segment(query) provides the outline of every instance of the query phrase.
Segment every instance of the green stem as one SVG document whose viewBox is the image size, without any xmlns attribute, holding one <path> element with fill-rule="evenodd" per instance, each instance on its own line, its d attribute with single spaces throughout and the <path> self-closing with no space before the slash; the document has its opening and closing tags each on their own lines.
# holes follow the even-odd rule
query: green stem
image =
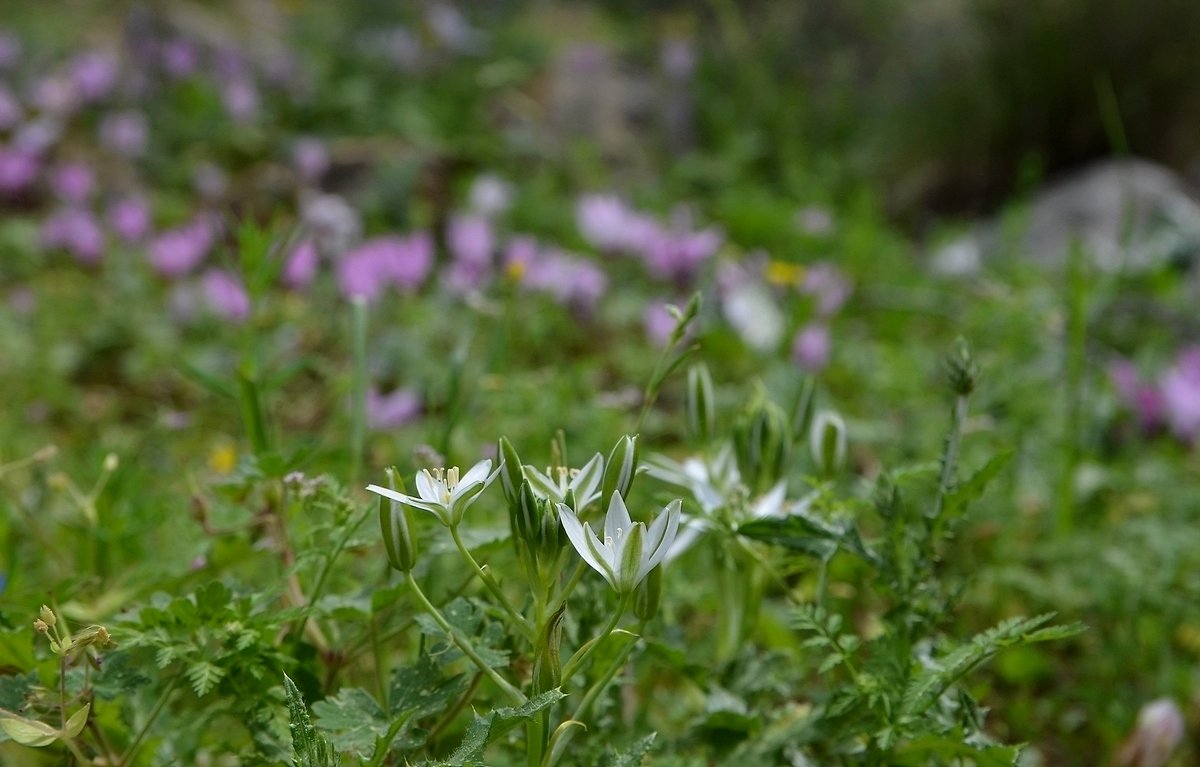
<svg viewBox="0 0 1200 767">
<path fill-rule="evenodd" d="M 250 360 L 246 360 L 239 368 L 237 374 L 240 401 L 245 428 L 255 455 L 261 455 L 269 450 L 270 444 L 261 401 L 261 393 L 258 386 L 257 375 Z"/>
<path fill-rule="evenodd" d="M 952 490 L 957 468 L 957 464 L 962 434 L 968 411 L 968 396 L 959 394 L 956 399 L 952 415 L 952 425 L 947 435 L 942 458 L 941 472 L 934 502 L 932 517 L 935 525 L 939 524 L 946 496 Z"/>
<path fill-rule="evenodd" d="M 587 568 L 586 562 L 579 561 L 571 577 L 563 588 L 557 599 L 552 600 L 554 603 L 566 601 L 582 578 Z"/>
<path fill-rule="evenodd" d="M 153 724 L 162 712 L 168 700 L 173 693 L 178 683 L 178 677 L 173 677 L 170 683 L 157 700 L 146 721 L 135 736 L 120 759 L 119 765 L 126 765 L 130 764 Z"/>
<path fill-rule="evenodd" d="M 409 573 L 407 578 L 415 597 L 422 607 L 446 633 L 454 644 L 518 706 L 528 701 L 523 693 L 506 680 L 478 654 L 468 640 L 460 635 L 441 613 L 429 600 L 421 589 L 416 579 Z"/>
<path fill-rule="evenodd" d="M 560 687 L 565 687 L 571 678 L 598 647 L 600 643 L 613 633 L 628 607 L 630 596 L 626 594 L 620 596 L 617 607 L 609 621 L 601 632 L 578 649 L 563 668 Z"/>
<path fill-rule="evenodd" d="M 366 402 L 368 383 L 367 355 L 368 315 L 367 302 L 359 295 L 352 300 L 351 327 L 351 341 L 353 368 L 351 416 L 351 484 L 356 485 L 362 472 L 366 438 Z"/>
<path fill-rule="evenodd" d="M 453 541 L 460 552 L 479 576 L 489 591 L 497 600 L 523 635 L 532 643 L 536 637 L 534 628 L 525 617 L 519 614 L 513 607 L 499 586 L 491 576 L 483 570 L 462 541 L 456 525 L 451 525 L 450 530 Z"/>
</svg>

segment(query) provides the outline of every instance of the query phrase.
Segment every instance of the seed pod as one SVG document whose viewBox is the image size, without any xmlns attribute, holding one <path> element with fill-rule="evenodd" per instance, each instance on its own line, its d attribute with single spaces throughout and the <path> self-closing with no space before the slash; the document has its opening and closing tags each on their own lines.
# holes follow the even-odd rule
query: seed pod
<svg viewBox="0 0 1200 767">
<path fill-rule="evenodd" d="M 715 405 L 712 380 L 707 366 L 702 363 L 698 363 L 689 367 L 687 381 L 686 406 L 688 431 L 691 437 L 698 442 L 707 444 L 715 430 Z"/>
<path fill-rule="evenodd" d="M 638 435 L 624 435 L 616 444 L 609 455 L 602 482 L 601 504 L 609 504 L 614 493 L 620 494 L 623 499 L 627 498 L 635 478 L 640 460 L 640 452 L 638 444 Z"/>
<path fill-rule="evenodd" d="M 565 543 L 565 535 L 562 529 L 559 514 L 553 503 L 544 499 L 538 499 L 542 507 L 540 521 L 540 530 L 537 542 L 537 551 L 539 559 L 548 562 L 552 561 Z"/>
<path fill-rule="evenodd" d="M 499 477 L 506 501 L 511 506 L 517 502 L 520 489 L 524 476 L 521 462 L 517 453 L 507 438 L 501 436 L 498 441 L 497 455 L 501 462 Z"/>
<path fill-rule="evenodd" d="M 408 506 L 381 496 L 379 500 L 379 517 L 382 534 L 390 566 L 403 573 L 411 572 L 417 560 L 417 544 Z M 394 467 L 387 470 L 390 488 L 403 493 L 403 483 Z"/>
<path fill-rule="evenodd" d="M 523 480 L 520 486 L 517 504 L 512 508 L 516 534 L 528 547 L 535 548 L 540 534 L 543 505 L 533 490 L 528 480 Z"/>
<path fill-rule="evenodd" d="M 765 392 L 760 391 L 755 400 L 740 416 L 734 428 L 734 439 L 738 460 L 738 464 L 751 491 L 756 494 L 764 492 L 781 478 L 790 449 L 791 440 L 788 418 L 778 405 L 766 398 Z"/>
</svg>

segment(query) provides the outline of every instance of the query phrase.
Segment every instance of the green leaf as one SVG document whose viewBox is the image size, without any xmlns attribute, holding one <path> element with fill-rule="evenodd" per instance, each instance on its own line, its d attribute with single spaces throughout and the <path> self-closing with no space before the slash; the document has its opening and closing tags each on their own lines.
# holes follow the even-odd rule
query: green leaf
<svg viewBox="0 0 1200 767">
<path fill-rule="evenodd" d="M 400 668 L 394 672 L 389 694 L 393 716 L 408 712 L 415 719 L 422 719 L 443 712 L 470 687 L 470 679 L 465 675 L 454 675 L 446 679 L 433 656 L 423 654 L 414 665 Z"/>
<path fill-rule="evenodd" d="M 1018 746 L 987 746 L 980 748 L 970 745 L 961 737 L 928 736 L 905 743 L 895 750 L 892 760 L 893 764 L 911 767 L 924 767 L 935 760 L 939 763 L 961 762 L 964 758 L 977 767 L 1015 767 L 1018 763 L 1022 747 Z"/>
<path fill-rule="evenodd" d="M 31 747 L 42 747 L 50 745 L 57 741 L 60 735 L 59 731 L 51 726 L 38 721 L 15 716 L 4 716 L 0 721 L 0 727 L 8 737 L 19 744 Z"/>
<path fill-rule="evenodd" d="M 76 738 L 86 724 L 90 710 L 90 702 L 88 702 L 78 711 L 67 719 L 63 731 L 63 735 L 67 738 Z"/>
<path fill-rule="evenodd" d="M 312 708 L 323 730 L 328 733 L 331 741 L 338 751 L 351 753 L 360 758 L 367 758 L 373 753 L 377 738 L 386 736 L 391 727 L 392 721 L 366 691 L 360 688 L 343 688 L 334 696 L 315 703 Z"/>
<path fill-rule="evenodd" d="M 307 708 L 299 690 L 291 679 L 284 673 L 284 687 L 290 715 L 290 728 L 293 748 L 295 753 L 294 764 L 298 767 L 337 767 L 340 761 L 324 736 L 319 733 L 311 723 Z"/>
<path fill-rule="evenodd" d="M 484 610 L 473 602 L 464 598 L 457 598 L 444 608 L 443 613 L 448 623 L 463 636 L 472 637 L 472 645 L 480 657 L 492 668 L 501 667 L 508 665 L 508 651 L 500 648 L 504 641 L 504 628 L 498 623 L 484 623 Z M 419 614 L 415 619 L 425 635 L 441 640 L 441 646 L 433 648 L 432 654 L 440 656 L 443 664 L 463 656 L 443 629 L 429 615 Z"/>
<path fill-rule="evenodd" d="M 988 486 L 995 478 L 1010 462 L 1014 455 L 1014 451 L 1006 450 L 995 455 L 967 479 L 957 485 L 953 491 L 946 496 L 944 506 L 944 515 L 952 518 L 964 512 L 967 506 L 981 498 Z"/>
<path fill-rule="evenodd" d="M 652 746 L 656 738 L 657 733 L 652 733 L 637 741 L 623 751 L 611 754 L 601 763 L 601 767 L 638 767 Z"/>
<path fill-rule="evenodd" d="M 206 661 L 191 664 L 185 672 L 197 696 L 202 697 L 214 688 L 226 674 L 226 670 Z"/>
<path fill-rule="evenodd" d="M 468 729 L 463 741 L 444 763 L 445 767 L 467 767 L 478 764 L 488 743 L 538 714 L 566 696 L 557 688 L 532 698 L 520 706 L 495 709 L 484 716 L 476 715 Z"/>
</svg>

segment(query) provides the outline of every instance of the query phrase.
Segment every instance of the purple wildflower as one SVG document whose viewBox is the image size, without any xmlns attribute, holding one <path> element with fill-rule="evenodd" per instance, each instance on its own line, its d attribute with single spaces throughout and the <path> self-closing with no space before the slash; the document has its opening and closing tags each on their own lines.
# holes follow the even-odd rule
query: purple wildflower
<svg viewBox="0 0 1200 767">
<path fill-rule="evenodd" d="M 145 200 L 139 197 L 127 197 L 116 201 L 108 209 L 107 220 L 110 227 L 126 244 L 133 244 L 141 241 L 149 231 L 150 223 L 150 209 Z"/>
<path fill-rule="evenodd" d="M 806 271 L 804 291 L 815 296 L 817 300 L 817 313 L 823 317 L 828 317 L 836 313 L 844 304 L 852 292 L 852 286 L 843 273 L 830 263 L 819 263 L 812 266 Z"/>
<path fill-rule="evenodd" d="M 111 113 L 105 116 L 100 124 L 98 133 L 101 144 L 114 153 L 127 157 L 137 157 L 144 153 L 148 140 L 148 124 L 145 115 L 140 112 L 131 110 Z"/>
<path fill-rule="evenodd" d="M 491 224 L 485 217 L 477 215 L 454 215 L 449 221 L 447 233 L 447 247 L 454 260 L 477 266 L 485 267 L 490 264 L 494 248 L 494 241 Z"/>
<path fill-rule="evenodd" d="M 37 179 L 40 169 L 40 160 L 36 153 L 14 147 L 6 147 L 0 144 L 0 195 L 15 195 L 25 190 Z"/>
<path fill-rule="evenodd" d="M 104 241 L 103 231 L 93 215 L 88 211 L 76 208 L 65 208 L 48 217 L 43 223 L 41 231 L 42 246 L 51 249 L 61 249 L 70 252 L 79 262 L 90 265 L 97 264 L 103 255 Z"/>
<path fill-rule="evenodd" d="M 1161 379 L 1159 388 L 1161 393 L 1166 420 L 1174 434 L 1180 439 L 1191 442 L 1200 437 L 1200 346 L 1191 346 L 1179 354 L 1173 367 L 1166 372 Z"/>
<path fill-rule="evenodd" d="M 523 284 L 531 289 L 550 294 L 558 303 L 583 311 L 591 311 L 607 289 L 607 276 L 597 265 L 583 258 L 557 250 L 550 250 L 541 253 L 532 265 L 524 272 Z"/>
<path fill-rule="evenodd" d="M 236 122 L 243 123 L 252 121 L 258 116 L 260 101 L 257 87 L 248 79 L 241 76 L 224 83 L 222 87 L 222 101 L 229 116 Z"/>
<path fill-rule="evenodd" d="M 48 180 L 50 188 L 55 195 L 65 202 L 77 204 L 85 202 L 91 195 L 95 186 L 94 174 L 86 164 L 76 162 L 56 166 L 50 171 Z"/>
<path fill-rule="evenodd" d="M 690 231 L 690 220 L 682 216 L 670 230 L 662 230 L 642 247 L 642 254 L 647 268 L 653 276 L 685 283 L 692 279 L 701 265 L 718 251 L 724 240 L 724 236 L 719 230 L 711 228 L 699 231 Z"/>
<path fill-rule="evenodd" d="M 395 429 L 415 420 L 422 413 L 422 403 L 419 395 L 414 389 L 399 389 L 388 394 L 383 394 L 375 387 L 371 387 L 367 392 L 365 405 L 368 426 L 373 430 L 381 431 Z"/>
<path fill-rule="evenodd" d="M 307 288 L 312 282 L 316 275 L 319 263 L 319 255 L 316 247 L 312 240 L 306 238 L 297 244 L 288 257 L 283 268 L 282 277 L 283 283 L 291 289 L 300 290 Z"/>
<path fill-rule="evenodd" d="M 1118 359 L 1110 364 L 1108 373 L 1119 396 L 1124 405 L 1136 413 L 1143 431 L 1148 432 L 1154 431 L 1164 425 L 1165 417 L 1163 398 L 1158 386 L 1144 381 L 1141 377 L 1133 363 L 1124 359 Z"/>
<path fill-rule="evenodd" d="M 622 250 L 628 241 L 629 221 L 633 213 L 624 202 L 615 196 L 595 194 L 582 196 L 576 204 L 576 224 L 583 238 L 591 245 L 601 251 L 615 251 Z"/>
<path fill-rule="evenodd" d="M 12 142 L 13 147 L 32 154 L 39 155 L 45 152 L 55 145 L 61 137 L 63 132 L 63 124 L 57 119 L 50 116 L 43 116 L 37 119 L 22 124 L 15 132 Z"/>
<path fill-rule="evenodd" d="M 119 64 L 116 58 L 110 54 L 99 51 L 91 51 L 78 56 L 72 61 L 70 69 L 71 82 L 79 96 L 86 102 L 92 102 L 102 99 L 110 93 L 117 83 L 119 74 Z"/>
<path fill-rule="evenodd" d="M 80 103 L 79 94 L 70 79 L 61 75 L 45 75 L 37 80 L 32 87 L 31 101 L 40 111 L 59 118 L 64 118 L 76 110 Z"/>
<path fill-rule="evenodd" d="M 211 269 L 205 273 L 202 280 L 202 287 L 207 306 L 218 316 L 231 322 L 240 323 L 246 320 L 250 314 L 250 298 L 241 280 L 226 270 Z"/>
<path fill-rule="evenodd" d="M 340 255 L 360 239 L 362 228 L 362 223 L 357 211 L 339 196 L 327 194 L 307 194 L 301 200 L 301 217 L 307 231 L 311 233 L 319 251 L 327 256 Z"/>
<path fill-rule="evenodd" d="M 654 301 L 648 305 L 643 315 L 643 324 L 647 337 L 655 346 L 662 347 L 666 345 L 677 324 L 676 320 L 668 310 L 668 302 Z"/>
<path fill-rule="evenodd" d="M 310 137 L 305 137 L 297 140 L 292 147 L 292 163 L 300 177 L 305 183 L 313 184 L 319 182 L 330 166 L 329 154 L 324 143 L 318 139 Z"/>
<path fill-rule="evenodd" d="M 23 117 L 23 110 L 20 103 L 14 94 L 4 83 L 0 82 L 0 130 L 7 130 L 19 124 Z"/>
<path fill-rule="evenodd" d="M 826 367 L 829 361 L 831 343 L 829 329 L 821 324 L 810 324 L 800 329 L 794 337 L 792 347 L 792 357 L 794 362 L 805 371 L 812 374 L 818 373 Z"/>
<path fill-rule="evenodd" d="M 163 70 L 170 76 L 177 79 L 182 79 L 190 76 L 196 71 L 199 61 L 199 52 L 196 45 L 192 41 L 182 38 L 174 38 L 163 43 L 160 55 Z"/>
<path fill-rule="evenodd" d="M 153 239 L 149 246 L 149 258 L 154 268 L 162 275 L 169 278 L 176 278 L 184 275 L 196 268 L 206 257 L 214 242 L 213 224 L 201 217 L 184 226 L 163 232 Z"/>
<path fill-rule="evenodd" d="M 225 171 L 211 162 L 201 162 L 193 169 L 192 184 L 197 193 L 207 200 L 212 201 L 220 200 L 228 191 L 229 179 Z"/>
</svg>

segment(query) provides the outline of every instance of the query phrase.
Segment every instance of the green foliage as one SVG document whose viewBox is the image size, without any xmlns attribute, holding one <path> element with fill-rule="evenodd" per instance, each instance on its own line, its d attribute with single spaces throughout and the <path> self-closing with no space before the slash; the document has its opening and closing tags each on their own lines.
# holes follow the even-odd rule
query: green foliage
<svg viewBox="0 0 1200 767">
<path fill-rule="evenodd" d="M 335 755 L 327 739 L 313 727 L 302 695 L 292 680 L 285 673 L 284 678 L 284 687 L 291 721 L 289 726 L 292 734 L 292 745 L 295 752 L 294 764 L 298 767 L 336 767 L 340 762 Z"/>
</svg>

